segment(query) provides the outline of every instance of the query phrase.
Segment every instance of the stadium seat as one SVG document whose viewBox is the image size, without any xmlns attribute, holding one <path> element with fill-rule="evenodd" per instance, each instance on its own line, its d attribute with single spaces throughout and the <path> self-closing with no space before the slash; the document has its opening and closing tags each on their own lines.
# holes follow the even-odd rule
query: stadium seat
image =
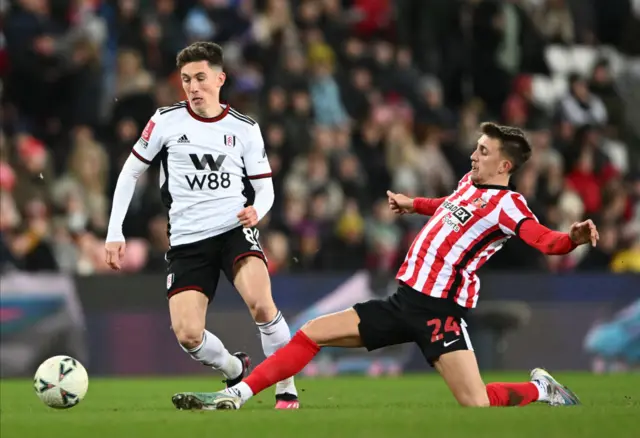
<svg viewBox="0 0 640 438">
<path fill-rule="evenodd" d="M 598 57 L 598 51 L 592 47 L 584 46 L 574 46 L 570 51 L 570 58 L 572 63 L 572 67 L 574 71 L 586 77 L 590 76 L 594 65 Z"/>
<path fill-rule="evenodd" d="M 532 79 L 532 92 L 534 101 L 548 110 L 552 107 L 555 102 L 556 96 L 552 81 L 549 77 L 541 75 L 534 75 Z"/>
<path fill-rule="evenodd" d="M 532 89 L 534 101 L 549 110 L 551 110 L 558 100 L 568 92 L 568 82 L 567 78 L 564 74 L 556 73 L 550 77 L 542 75 L 534 75 L 532 83 Z"/>
<path fill-rule="evenodd" d="M 552 73 L 558 73 L 566 75 L 572 72 L 572 62 L 570 52 L 571 51 L 562 46 L 552 45 L 545 48 L 545 57 L 550 69 Z"/>
<path fill-rule="evenodd" d="M 614 48 L 609 46 L 600 47 L 599 56 L 608 60 L 610 68 L 614 76 L 618 76 L 625 68 L 631 61 L 628 59 Z"/>
</svg>

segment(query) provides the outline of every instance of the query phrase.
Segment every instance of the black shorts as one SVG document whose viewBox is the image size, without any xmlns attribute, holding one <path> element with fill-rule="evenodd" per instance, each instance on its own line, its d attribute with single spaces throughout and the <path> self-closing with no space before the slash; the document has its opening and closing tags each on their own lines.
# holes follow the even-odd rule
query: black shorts
<svg viewBox="0 0 640 438">
<path fill-rule="evenodd" d="M 214 298 L 221 271 L 225 274 L 228 280 L 234 282 L 234 264 L 244 257 L 253 256 L 260 257 L 266 264 L 267 260 L 259 241 L 259 233 L 257 229 L 251 228 L 238 227 L 222 234 L 196 242 L 171 247 L 167 253 L 167 294 L 168 298 L 183 291 L 190 290 L 197 290 L 206 295 L 210 301 Z"/>
<path fill-rule="evenodd" d="M 360 318 L 359 332 L 364 346 L 370 351 L 389 346 L 411 342 L 415 342 L 419 347 L 426 360 L 433 366 L 434 362 L 445 353 L 460 350 L 473 350 L 464 318 L 466 310 L 449 300 L 430 297 L 420 293 L 406 285 L 401 283 L 396 293 L 386 299 L 372 300 L 353 306 Z"/>
</svg>

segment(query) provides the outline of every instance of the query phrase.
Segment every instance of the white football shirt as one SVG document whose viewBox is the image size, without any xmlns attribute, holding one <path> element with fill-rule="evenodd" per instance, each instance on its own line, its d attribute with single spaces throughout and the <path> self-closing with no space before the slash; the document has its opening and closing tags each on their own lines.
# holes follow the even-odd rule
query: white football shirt
<svg viewBox="0 0 640 438">
<path fill-rule="evenodd" d="M 271 178 L 271 170 L 258 123 L 223 103 L 223 112 L 215 118 L 203 118 L 192 111 L 187 102 L 183 101 L 157 110 L 146 126 L 140 138 L 133 148 L 132 154 L 147 165 L 160 153 L 160 186 L 162 200 L 169 212 L 169 234 L 171 246 L 194 242 L 218 235 L 241 225 L 236 216 L 246 203 L 245 178 L 252 179 Z"/>
</svg>

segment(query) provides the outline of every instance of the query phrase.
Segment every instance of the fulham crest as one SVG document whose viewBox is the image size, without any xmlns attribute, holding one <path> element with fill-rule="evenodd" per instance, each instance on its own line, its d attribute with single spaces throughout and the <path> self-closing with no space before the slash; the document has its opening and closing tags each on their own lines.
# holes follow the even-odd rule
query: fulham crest
<svg viewBox="0 0 640 438">
<path fill-rule="evenodd" d="M 233 135 L 224 135 L 224 144 L 229 147 L 235 147 L 236 141 L 236 137 Z"/>
<path fill-rule="evenodd" d="M 170 289 L 174 281 L 174 275 L 175 274 L 171 273 L 167 275 L 166 284 L 166 288 L 169 289 Z"/>
</svg>

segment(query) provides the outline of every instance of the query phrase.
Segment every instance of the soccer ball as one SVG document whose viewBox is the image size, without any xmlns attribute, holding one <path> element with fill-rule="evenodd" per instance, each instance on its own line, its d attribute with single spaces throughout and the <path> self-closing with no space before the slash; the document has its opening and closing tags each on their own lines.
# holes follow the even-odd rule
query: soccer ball
<svg viewBox="0 0 640 438">
<path fill-rule="evenodd" d="M 69 356 L 60 355 L 49 358 L 40 365 L 35 374 L 34 379 L 34 388 L 41 401 L 50 407 L 58 409 L 65 409 L 70 408 L 78 404 L 86 395 L 88 388 L 88 375 L 86 370 L 80 362 Z"/>
</svg>

